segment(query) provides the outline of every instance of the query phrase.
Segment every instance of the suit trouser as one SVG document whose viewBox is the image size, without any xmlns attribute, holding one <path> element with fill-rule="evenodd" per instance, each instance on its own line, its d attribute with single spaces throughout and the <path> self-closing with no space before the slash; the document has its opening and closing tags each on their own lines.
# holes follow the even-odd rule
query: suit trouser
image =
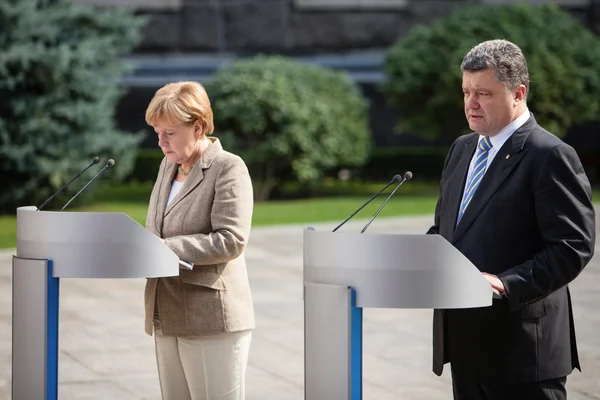
<svg viewBox="0 0 600 400">
<path fill-rule="evenodd" d="M 566 387 L 566 377 L 559 378 L 538 382 L 511 384 L 480 384 L 458 381 L 452 377 L 454 400 L 567 400 Z"/>
<path fill-rule="evenodd" d="M 245 396 L 245 377 L 251 339 L 251 330 L 187 338 L 164 336 L 159 324 L 155 321 L 155 344 L 158 368 L 159 378 L 163 400 L 243 400 Z"/>
</svg>

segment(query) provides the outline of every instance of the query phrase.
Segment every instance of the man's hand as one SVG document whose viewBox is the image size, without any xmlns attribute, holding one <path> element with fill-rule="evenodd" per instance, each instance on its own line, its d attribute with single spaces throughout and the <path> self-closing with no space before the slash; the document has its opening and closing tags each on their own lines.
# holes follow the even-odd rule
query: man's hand
<svg viewBox="0 0 600 400">
<path fill-rule="evenodd" d="M 482 274 L 487 280 L 489 282 L 493 289 L 497 290 L 500 294 L 504 296 L 506 295 L 506 291 L 504 286 L 501 280 L 495 275 L 483 272 L 482 273 Z"/>
</svg>

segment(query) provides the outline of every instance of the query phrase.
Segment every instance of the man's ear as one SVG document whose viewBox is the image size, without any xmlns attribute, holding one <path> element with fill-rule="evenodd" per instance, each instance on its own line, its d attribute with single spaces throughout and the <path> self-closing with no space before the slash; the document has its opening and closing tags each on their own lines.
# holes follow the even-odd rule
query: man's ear
<svg viewBox="0 0 600 400">
<path fill-rule="evenodd" d="M 519 85 L 515 90 L 514 95 L 514 99 L 516 104 L 525 101 L 526 96 L 527 92 L 527 88 L 523 85 Z"/>
</svg>

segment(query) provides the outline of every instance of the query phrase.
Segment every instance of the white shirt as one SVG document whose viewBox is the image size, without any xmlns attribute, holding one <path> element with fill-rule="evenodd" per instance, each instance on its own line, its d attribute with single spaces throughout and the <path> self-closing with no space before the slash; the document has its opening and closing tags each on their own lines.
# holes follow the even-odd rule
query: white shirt
<svg viewBox="0 0 600 400">
<path fill-rule="evenodd" d="M 499 150 L 504 144 L 514 133 L 518 129 L 530 118 L 530 113 L 527 107 L 526 107 L 524 112 L 518 117 L 497 133 L 497 134 L 489 137 L 493 147 L 489 150 L 488 155 L 487 163 L 485 167 L 486 172 Z M 470 163 L 466 182 L 468 182 L 474 170 L 477 151 L 475 151 Z M 477 147 L 478 148 L 480 141 L 485 137 L 480 134 Z M 462 199 L 464 195 L 464 190 L 461 198 Z M 465 190 L 467 185 L 465 183 Z"/>
<path fill-rule="evenodd" d="M 178 193 L 181 189 L 184 183 L 185 182 L 179 182 L 175 180 L 173 180 L 170 192 L 167 203 L 167 207 Z"/>
</svg>

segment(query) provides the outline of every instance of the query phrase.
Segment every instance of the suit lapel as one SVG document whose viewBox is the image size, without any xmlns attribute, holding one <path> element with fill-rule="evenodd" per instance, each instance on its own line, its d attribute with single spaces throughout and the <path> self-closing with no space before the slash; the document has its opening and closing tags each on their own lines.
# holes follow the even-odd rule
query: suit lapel
<svg viewBox="0 0 600 400">
<path fill-rule="evenodd" d="M 163 223 L 166 205 L 170 192 L 173 180 L 177 172 L 177 165 L 167 162 L 161 175 L 161 179 L 156 207 L 155 214 L 155 225 L 160 237 L 162 237 Z"/>
<path fill-rule="evenodd" d="M 527 152 L 523 148 L 526 140 L 530 133 L 537 124 L 532 115 L 527 122 L 518 129 L 504 144 L 499 150 L 490 166 L 489 166 L 478 187 L 452 237 L 452 243 L 456 243 L 477 218 L 482 210 L 492 198 L 494 194 L 520 162 Z M 458 218 L 455 215 L 454 222 Z"/>
<path fill-rule="evenodd" d="M 450 179 L 448 184 L 449 192 L 449 203 L 448 208 L 451 213 L 449 226 L 451 229 L 447 237 L 451 237 L 457 220 L 459 206 L 460 206 L 470 164 L 472 158 L 477 146 L 479 136 L 473 133 L 472 137 L 467 138 L 464 144 L 460 159 L 453 175 Z"/>
<path fill-rule="evenodd" d="M 203 180 L 205 175 L 204 170 L 210 167 L 216 156 L 222 149 L 222 147 L 219 140 L 215 138 L 209 138 L 211 143 L 202 154 L 200 158 L 185 181 L 180 191 L 166 208 L 164 215 L 165 218 L 176 205 L 192 192 Z"/>
</svg>

